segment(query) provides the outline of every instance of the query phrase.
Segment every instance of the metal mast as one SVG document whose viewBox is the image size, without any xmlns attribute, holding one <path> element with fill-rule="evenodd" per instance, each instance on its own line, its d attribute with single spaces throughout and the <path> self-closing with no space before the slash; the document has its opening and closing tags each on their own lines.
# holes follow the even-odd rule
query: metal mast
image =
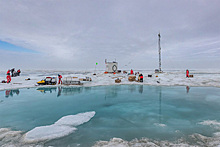
<svg viewBox="0 0 220 147">
<path fill-rule="evenodd" d="M 159 51 L 158 49 L 159 53 L 159 72 L 161 72 L 161 52 L 160 39 L 161 35 L 160 37 L 160 32 L 158 35 L 159 38 L 158 43 Z"/>
</svg>

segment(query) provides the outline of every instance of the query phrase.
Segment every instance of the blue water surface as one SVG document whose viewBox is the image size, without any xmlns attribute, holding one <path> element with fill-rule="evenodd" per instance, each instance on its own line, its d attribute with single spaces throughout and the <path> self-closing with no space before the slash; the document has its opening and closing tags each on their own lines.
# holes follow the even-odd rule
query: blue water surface
<svg viewBox="0 0 220 147">
<path fill-rule="evenodd" d="M 220 92 L 219 88 L 209 87 L 168 87 L 154 86 L 132 85 L 121 85 L 119 86 L 78 87 L 61 87 L 45 88 L 41 87 L 35 88 L 0 91 L 0 128 L 10 128 L 13 130 L 17 130 L 26 132 L 36 127 L 40 126 L 51 125 L 63 116 L 72 115 L 79 113 L 91 111 L 95 111 L 96 115 L 88 122 L 77 127 L 79 129 L 70 135 L 47 142 L 46 145 L 59 146 L 64 146 L 68 145 L 73 146 L 92 146 L 96 141 L 103 140 L 109 140 L 114 137 L 118 137 L 127 140 L 145 137 L 158 140 L 176 140 L 182 137 L 186 137 L 194 133 L 198 133 L 207 136 L 211 136 L 215 130 L 198 123 L 207 120 L 213 120 L 220 121 Z"/>
</svg>

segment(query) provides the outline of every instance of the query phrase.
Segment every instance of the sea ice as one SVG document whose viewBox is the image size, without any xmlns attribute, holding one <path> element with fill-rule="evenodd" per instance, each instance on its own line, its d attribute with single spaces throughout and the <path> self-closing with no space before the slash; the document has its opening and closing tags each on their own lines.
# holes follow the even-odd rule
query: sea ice
<svg viewBox="0 0 220 147">
<path fill-rule="evenodd" d="M 53 125 L 37 127 L 26 133 L 26 135 L 24 137 L 24 141 L 27 142 L 36 142 L 50 140 L 57 138 L 59 138 L 65 136 L 66 136 L 72 133 L 76 130 L 78 130 L 74 127 L 66 126 L 62 126 L 61 124 L 61 126 L 53 124 Z"/>
<path fill-rule="evenodd" d="M 67 77 L 72 76 L 80 78 L 91 77 L 93 81 L 89 82 L 85 82 L 83 86 L 91 86 L 114 85 L 126 84 L 130 85 L 133 84 L 150 85 L 154 85 L 159 86 L 157 85 L 170 86 L 199 86 L 220 87 L 220 71 L 198 71 L 196 70 L 189 73 L 194 75 L 194 77 L 192 78 L 186 78 L 185 75 L 185 70 L 179 71 L 166 71 L 163 73 L 157 74 L 153 72 L 155 71 L 143 71 L 139 70 L 134 72 L 139 72 L 143 74 L 144 75 L 144 79 L 143 83 L 135 82 L 129 82 L 128 80 L 128 76 L 127 74 L 119 73 L 114 75 L 112 74 L 104 74 L 104 71 L 98 71 L 96 75 L 95 74 L 94 76 L 92 71 L 88 72 L 82 71 L 63 71 L 62 70 L 62 74 L 63 77 Z M 31 87 L 36 87 L 36 82 L 39 81 L 47 76 L 57 76 L 57 74 L 61 72 L 61 71 L 36 71 L 24 70 L 21 75 L 22 76 L 16 77 L 12 77 L 12 80 L 10 84 L 4 83 L 0 83 L 0 90 L 4 90 L 11 89 Z M 0 71 L 0 81 L 4 80 L 6 79 L 5 72 L 4 71 Z M 118 79 L 116 78 L 121 78 L 121 83 L 115 83 L 115 79 Z M 148 77 L 149 73 L 153 77 Z M 48 85 L 54 87 L 58 85 Z M 30 78 L 30 80 L 24 80 L 28 78 Z"/>
<path fill-rule="evenodd" d="M 24 136 L 24 141 L 27 142 L 35 142 L 51 140 L 57 138 L 63 137 L 68 135 L 72 133 L 76 130 L 78 130 L 73 126 L 77 126 L 89 121 L 95 114 L 94 110 L 90 112 L 80 113 L 75 115 L 71 115 L 65 116 L 63 117 L 53 124 L 52 125 L 44 126 L 37 127 L 27 132 Z"/>
<path fill-rule="evenodd" d="M 60 119 L 56 122 L 55 121 L 55 125 L 64 125 L 77 126 L 89 121 L 95 114 L 95 111 L 91 111 L 93 112 L 80 113 L 76 115 L 71 115 L 65 116 Z"/>
<path fill-rule="evenodd" d="M 207 125 L 219 130 L 220 130 L 220 122 L 219 122 L 215 120 L 206 120 L 197 124 L 206 125 Z"/>
</svg>

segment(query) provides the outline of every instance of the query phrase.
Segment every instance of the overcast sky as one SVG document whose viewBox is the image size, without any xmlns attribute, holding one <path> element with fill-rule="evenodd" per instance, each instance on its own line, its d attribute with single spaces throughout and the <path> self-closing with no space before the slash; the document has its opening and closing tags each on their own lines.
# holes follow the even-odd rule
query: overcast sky
<svg viewBox="0 0 220 147">
<path fill-rule="evenodd" d="M 0 70 L 6 70 L 13 67 L 27 69 L 65 69 L 74 70 L 81 69 L 85 70 L 94 68 L 97 61 L 98 63 L 97 69 L 105 69 L 104 60 L 112 61 L 116 59 L 119 63 L 119 69 L 153 69 L 158 68 L 158 33 L 161 32 L 162 64 L 162 70 L 171 69 L 219 69 L 220 65 L 220 0 L 133 0 L 0 0 Z"/>
</svg>

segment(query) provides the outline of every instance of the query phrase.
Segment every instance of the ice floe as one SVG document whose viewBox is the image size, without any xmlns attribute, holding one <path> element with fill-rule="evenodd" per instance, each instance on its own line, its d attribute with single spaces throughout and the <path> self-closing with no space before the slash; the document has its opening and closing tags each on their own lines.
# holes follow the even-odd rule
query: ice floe
<svg viewBox="0 0 220 147">
<path fill-rule="evenodd" d="M 25 134 L 24 139 L 25 142 L 38 142 L 42 141 L 51 140 L 57 138 L 63 137 L 68 135 L 72 133 L 76 130 L 78 130 L 74 127 L 69 126 L 65 126 L 61 125 L 61 126 L 53 124 L 53 125 L 37 127 L 31 130 Z"/>
<path fill-rule="evenodd" d="M 220 130 L 220 122 L 219 122 L 215 120 L 206 120 L 197 124 L 206 125 L 207 125 L 216 129 Z"/>
<path fill-rule="evenodd" d="M 80 113 L 76 115 L 71 115 L 65 116 L 60 119 L 56 122 L 55 121 L 55 125 L 64 125 L 77 126 L 89 121 L 95 114 L 95 113 L 93 110 L 92 112 Z"/>
<path fill-rule="evenodd" d="M 94 111 L 90 112 L 80 113 L 76 115 L 71 115 L 65 116 L 63 117 L 53 124 L 52 125 L 44 126 L 37 127 L 27 132 L 24 137 L 24 141 L 27 142 L 33 142 L 44 141 L 62 137 L 66 136 L 74 132 L 74 131 L 78 129 L 74 127 L 77 126 L 89 121 L 95 114 L 95 112 Z"/>
<path fill-rule="evenodd" d="M 76 126 L 82 125 L 83 123 L 88 122 L 93 116 L 94 118 L 95 112 L 93 111 L 90 112 L 80 113 L 79 114 L 66 116 L 63 117 L 53 124 L 51 125 L 37 127 L 25 133 L 21 131 L 12 131 L 11 129 L 7 128 L 1 128 L 0 131 L 0 146 L 38 146 L 36 145 L 41 146 L 47 141 L 54 139 L 60 138 L 68 135 L 72 133 L 77 130 Z"/>
<path fill-rule="evenodd" d="M 0 83 L 0 90 L 13 89 L 19 88 L 36 87 L 36 82 L 39 81 L 47 76 L 52 76 L 57 77 L 58 72 L 59 73 L 64 77 L 70 77 L 68 76 L 82 78 L 89 77 L 93 78 L 91 82 L 84 82 L 84 86 L 95 86 L 110 85 L 129 84 L 154 85 L 159 86 L 157 85 L 170 86 L 199 86 L 216 87 L 220 87 L 220 71 L 190 71 L 190 74 L 192 74 L 195 76 L 192 78 L 186 78 L 185 75 L 185 70 L 179 71 L 165 71 L 164 73 L 160 73 L 158 74 L 153 71 L 147 71 L 139 70 L 134 72 L 139 72 L 143 74 L 144 75 L 144 79 L 143 83 L 133 82 L 129 82 L 128 79 L 128 75 L 126 74 L 121 73 L 115 74 L 104 74 L 104 71 L 97 71 L 96 76 L 95 74 L 94 76 L 92 71 L 87 72 L 85 71 L 37 71 L 23 70 L 20 77 L 12 77 L 12 79 L 11 83 L 7 84 L 8 83 Z M 5 80 L 6 78 L 5 73 L 4 71 L 0 71 L 0 81 Z M 116 78 L 121 78 L 121 83 L 115 83 L 115 79 L 118 79 Z M 148 77 L 148 75 L 152 75 L 152 77 Z M 26 80 L 24 79 L 30 78 L 30 80 Z M 58 85 L 52 85 L 52 87 L 56 86 Z"/>
</svg>

